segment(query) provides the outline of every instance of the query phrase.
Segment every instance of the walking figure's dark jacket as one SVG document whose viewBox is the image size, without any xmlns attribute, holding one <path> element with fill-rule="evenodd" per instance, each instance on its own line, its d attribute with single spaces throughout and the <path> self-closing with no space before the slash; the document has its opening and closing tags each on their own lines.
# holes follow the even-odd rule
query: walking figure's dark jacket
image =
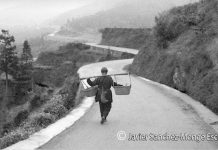
<svg viewBox="0 0 218 150">
<path fill-rule="evenodd" d="M 89 79 L 88 78 L 87 82 L 90 86 L 94 86 L 98 85 L 98 90 L 96 94 L 95 101 L 98 102 L 101 100 L 101 96 L 102 88 L 103 86 L 103 90 L 107 92 L 106 93 L 105 98 L 110 102 L 114 101 L 113 100 L 112 97 L 112 92 L 110 88 L 113 86 L 120 86 L 120 85 L 113 81 L 112 77 L 110 76 L 104 76 L 96 78 L 94 81 L 92 81 Z"/>
</svg>

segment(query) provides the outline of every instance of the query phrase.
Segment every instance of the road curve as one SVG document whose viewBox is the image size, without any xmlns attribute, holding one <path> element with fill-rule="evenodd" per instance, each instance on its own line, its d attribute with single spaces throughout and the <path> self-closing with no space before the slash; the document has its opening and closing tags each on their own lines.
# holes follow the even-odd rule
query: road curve
<svg viewBox="0 0 218 150">
<path fill-rule="evenodd" d="M 123 52 L 132 54 L 137 55 L 139 51 L 140 50 L 127 48 L 121 47 L 109 46 L 105 45 L 101 45 L 94 43 L 84 43 L 87 45 L 100 48 L 105 49 L 109 49 L 115 51 Z"/>
<path fill-rule="evenodd" d="M 157 150 L 172 149 L 205 150 L 205 149 L 209 150 L 218 149 L 218 141 L 208 141 L 206 140 L 197 142 L 193 136 L 192 138 L 186 136 L 191 134 L 197 137 L 205 135 L 217 135 L 216 131 L 202 119 L 196 110 L 181 99 L 177 97 L 174 93 L 170 93 L 166 90 L 150 83 L 138 77 L 132 77 L 132 82 L 133 86 L 130 96 L 118 96 L 114 95 L 114 99 L 113 106 L 108 118 L 108 122 L 103 125 L 100 124 L 100 116 L 98 103 L 94 104 L 84 117 L 83 117 L 72 126 L 54 138 L 46 144 L 38 149 L 43 150 L 109 150 L 113 149 L 118 150 L 123 150 L 134 149 L 138 150 L 142 149 Z M 130 64 L 133 60 L 118 60 L 120 61 L 115 61 L 92 64 L 82 67 L 79 71 L 81 77 L 84 77 L 92 75 L 99 75 L 100 68 L 104 66 L 109 67 L 109 73 L 119 73 L 123 72 L 122 68 L 126 65 Z M 187 140 L 179 141 L 165 140 L 167 141 L 152 141 L 154 135 L 159 134 L 161 135 L 166 133 L 169 135 L 178 135 L 182 134 L 185 135 Z M 139 133 L 148 135 L 145 139 L 140 135 L 140 141 L 134 141 L 129 139 L 129 134 L 139 134 Z M 122 140 L 118 140 L 117 135 L 119 131 Z"/>
</svg>

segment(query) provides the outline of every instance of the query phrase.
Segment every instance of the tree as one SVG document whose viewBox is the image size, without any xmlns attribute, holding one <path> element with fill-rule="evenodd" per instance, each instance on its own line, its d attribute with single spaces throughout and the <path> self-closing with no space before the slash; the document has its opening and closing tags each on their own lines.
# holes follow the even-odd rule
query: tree
<svg viewBox="0 0 218 150">
<path fill-rule="evenodd" d="M 31 76 L 32 71 L 33 67 L 32 65 L 33 59 L 33 57 L 31 53 L 31 48 L 27 40 L 25 40 L 23 44 L 23 51 L 21 56 L 20 67 L 20 72 L 19 77 L 20 77 L 24 76 L 23 77 L 27 75 L 27 76 Z"/>
<path fill-rule="evenodd" d="M 22 52 L 20 61 L 19 66 L 19 70 L 17 75 L 16 78 L 23 87 L 21 88 L 25 88 L 26 87 L 22 85 L 22 82 L 26 82 L 31 80 L 32 87 L 31 90 L 33 87 L 33 80 L 32 76 L 33 70 L 33 57 L 31 53 L 31 48 L 28 41 L 26 39 L 23 44 L 23 52 Z M 30 87 L 28 86 L 27 86 L 28 88 Z"/>
<path fill-rule="evenodd" d="M 25 63 L 32 63 L 33 59 L 33 57 L 31 53 L 31 48 L 28 41 L 26 39 L 23 44 L 23 52 L 21 56 L 21 60 Z"/>
<path fill-rule="evenodd" d="M 6 90 L 5 95 L 7 99 L 8 95 L 8 77 L 9 73 L 15 72 L 14 71 L 15 69 L 13 68 L 16 68 L 18 61 L 18 59 L 15 51 L 16 47 L 14 43 L 15 41 L 14 36 L 11 36 L 7 30 L 2 30 L 0 36 L 0 42 L 2 46 L 2 50 L 0 54 L 0 70 L 1 70 L 5 73 L 6 81 Z"/>
</svg>

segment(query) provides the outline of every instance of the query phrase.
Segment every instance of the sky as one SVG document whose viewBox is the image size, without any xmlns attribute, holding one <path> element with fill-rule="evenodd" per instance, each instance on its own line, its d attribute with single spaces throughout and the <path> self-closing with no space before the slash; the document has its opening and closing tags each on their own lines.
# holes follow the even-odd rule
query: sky
<svg viewBox="0 0 218 150">
<path fill-rule="evenodd" d="M 84 6 L 92 4 L 99 5 L 97 4 L 103 3 L 106 5 L 110 5 L 114 3 L 122 2 L 124 3 L 128 1 L 135 1 L 133 0 L 0 0 L 0 26 L 3 25 L 11 25 L 9 26 L 18 25 L 38 25 L 46 21 L 47 20 L 59 15 L 60 14 L 66 12 L 70 10 L 77 9 Z M 193 0 L 150 0 L 151 1 L 156 1 L 159 3 L 169 3 L 170 6 L 171 4 L 172 3 L 176 3 L 181 4 L 185 1 L 195 1 Z M 149 0 L 145 0 L 145 1 L 149 1 Z"/>
<path fill-rule="evenodd" d="M 73 9 L 78 8 L 93 2 L 94 0 L 0 0 L 0 23 L 9 24 L 18 24 L 16 25 L 23 24 L 39 24 L 46 20 L 64 12 Z"/>
</svg>

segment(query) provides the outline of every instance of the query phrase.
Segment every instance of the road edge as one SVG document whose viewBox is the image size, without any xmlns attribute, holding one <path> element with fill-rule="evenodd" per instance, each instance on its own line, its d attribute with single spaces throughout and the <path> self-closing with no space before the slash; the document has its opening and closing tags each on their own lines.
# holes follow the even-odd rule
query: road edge
<svg viewBox="0 0 218 150">
<path fill-rule="evenodd" d="M 159 87 L 162 88 L 167 91 L 171 93 L 175 96 L 179 98 L 185 102 L 187 104 L 191 105 L 194 110 L 196 111 L 203 121 L 204 121 L 218 133 L 218 125 L 210 125 L 210 123 L 217 122 L 218 120 L 218 116 L 214 113 L 208 108 L 198 101 L 193 99 L 193 98 L 188 95 L 181 92 L 164 84 L 159 83 L 142 77 L 140 76 L 138 76 L 134 75 L 137 77 L 148 83 Z"/>
</svg>

